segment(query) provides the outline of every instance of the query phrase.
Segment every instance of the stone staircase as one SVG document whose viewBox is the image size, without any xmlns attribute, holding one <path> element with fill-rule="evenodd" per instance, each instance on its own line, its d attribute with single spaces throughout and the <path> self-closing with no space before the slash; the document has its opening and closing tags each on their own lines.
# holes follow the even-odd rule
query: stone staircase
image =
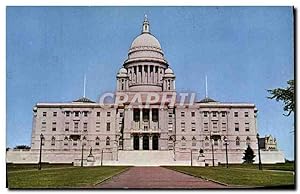
<svg viewBox="0 0 300 194">
<path fill-rule="evenodd" d="M 181 165 L 187 165 L 190 163 L 187 161 L 175 161 L 173 151 L 167 151 L 169 150 L 163 151 L 154 150 L 148 151 L 150 150 L 144 151 L 146 150 L 132 151 L 123 151 L 123 150 L 118 152 L 118 160 L 112 161 L 103 161 L 103 165 L 116 165 L 137 166 L 160 166 Z"/>
</svg>

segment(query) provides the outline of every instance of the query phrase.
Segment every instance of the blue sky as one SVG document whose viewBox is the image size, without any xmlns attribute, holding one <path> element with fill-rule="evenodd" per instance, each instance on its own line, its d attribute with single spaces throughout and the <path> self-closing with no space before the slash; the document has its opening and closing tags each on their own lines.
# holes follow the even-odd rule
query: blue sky
<svg viewBox="0 0 300 194">
<path fill-rule="evenodd" d="M 7 146 L 12 147 L 19 144 L 30 144 L 32 121 L 32 107 L 38 102 L 68 102 L 83 96 L 83 74 L 87 74 L 87 84 L 86 95 L 93 100 L 97 100 L 100 94 L 107 91 L 114 91 L 116 83 L 115 77 L 118 70 L 126 59 L 128 50 L 133 39 L 140 34 L 144 14 L 148 15 L 152 34 L 156 36 L 162 45 L 166 58 L 176 75 L 176 83 L 177 91 L 196 91 L 199 99 L 205 96 L 205 75 L 208 76 L 208 91 L 209 97 L 222 102 L 246 102 L 255 103 L 259 111 L 258 126 L 260 135 L 271 134 L 277 138 L 279 147 L 285 152 L 286 157 L 290 159 L 294 158 L 294 150 L 293 133 L 294 119 L 292 115 L 288 117 L 283 116 L 282 103 L 267 99 L 267 89 L 286 86 L 286 81 L 293 78 L 294 74 L 293 51 L 293 13 L 291 7 L 7 7 L 7 75 L 7 121 L 6 126 Z"/>
</svg>

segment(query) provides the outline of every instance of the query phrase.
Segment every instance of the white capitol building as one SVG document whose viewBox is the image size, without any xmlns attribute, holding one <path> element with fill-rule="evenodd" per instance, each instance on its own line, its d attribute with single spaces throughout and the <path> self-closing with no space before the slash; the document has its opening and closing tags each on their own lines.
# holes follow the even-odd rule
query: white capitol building
<svg viewBox="0 0 300 194">
<path fill-rule="evenodd" d="M 35 163 L 39 162 L 40 148 L 42 146 L 42 162 L 57 163 L 72 163 L 79 166 L 83 157 L 83 165 L 196 165 L 200 166 L 226 163 L 226 145 L 229 163 L 242 163 L 243 154 L 248 145 L 255 151 L 255 162 L 258 162 L 257 135 L 258 131 L 257 122 L 257 110 L 254 104 L 244 103 L 221 103 L 207 97 L 200 101 L 194 100 L 190 101 L 182 100 L 182 94 L 176 93 L 175 84 L 175 75 L 164 56 L 160 43 L 150 32 L 149 20 L 145 17 L 140 35 L 135 38 L 130 47 L 127 58 L 117 74 L 117 89 L 114 97 L 115 103 L 101 102 L 95 102 L 85 97 L 66 103 L 37 103 L 33 109 L 33 121 L 30 150 L 7 150 L 7 162 L 18 163 Z M 276 148 L 274 149 L 261 149 L 261 159 L 263 163 L 271 163 L 284 162 L 284 154 Z"/>
</svg>

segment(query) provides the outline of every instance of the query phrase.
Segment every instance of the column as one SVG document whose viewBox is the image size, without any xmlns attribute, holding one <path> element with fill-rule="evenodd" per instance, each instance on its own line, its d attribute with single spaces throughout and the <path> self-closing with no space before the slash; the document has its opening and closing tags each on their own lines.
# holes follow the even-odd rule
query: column
<svg viewBox="0 0 300 194">
<path fill-rule="evenodd" d="M 133 78 L 133 82 L 136 83 L 137 79 L 136 81 L 137 77 L 136 79 L 136 72 L 135 74 L 136 70 L 135 72 L 135 67 L 132 67 L 132 72 Z"/>
<path fill-rule="evenodd" d="M 143 137 L 140 133 L 139 138 L 140 141 L 139 142 L 139 150 L 143 150 Z"/>
<path fill-rule="evenodd" d="M 151 129 L 152 125 L 152 110 L 150 107 L 149 112 L 149 129 Z"/>
<path fill-rule="evenodd" d="M 154 67 L 154 83 L 157 83 L 157 76 L 158 72 L 157 68 L 158 70 L 158 67 Z M 157 70 L 157 72 L 155 71 Z"/>
<path fill-rule="evenodd" d="M 142 129 L 142 124 L 143 118 L 142 120 L 143 112 L 142 113 L 143 109 L 140 109 L 140 123 L 139 126 L 141 131 Z"/>
<path fill-rule="evenodd" d="M 152 80 L 153 76 L 153 72 L 152 74 L 153 70 L 153 66 L 152 65 L 150 66 L 149 64 L 149 71 L 150 69 L 149 78 L 149 83 L 153 83 L 153 78 Z M 152 66 L 152 70 L 151 72 L 151 68 Z"/>
<path fill-rule="evenodd" d="M 152 139 L 152 135 L 149 135 L 149 150 L 152 150 L 152 142 L 153 144 Z"/>
<path fill-rule="evenodd" d="M 161 82 L 160 81 L 160 68 L 158 68 L 157 77 L 157 83 Z"/>
<path fill-rule="evenodd" d="M 145 74 L 144 69 L 144 65 L 142 65 L 141 68 L 142 68 L 141 77 L 141 83 L 144 83 L 144 76 L 145 78 L 144 72 Z"/>
<path fill-rule="evenodd" d="M 141 78 L 139 70 L 139 66 L 136 66 L 137 72 L 137 83 L 140 83 L 141 79 L 139 78 Z"/>
<path fill-rule="evenodd" d="M 150 83 L 150 65 L 146 66 L 148 67 L 147 76 L 147 83 Z"/>
</svg>

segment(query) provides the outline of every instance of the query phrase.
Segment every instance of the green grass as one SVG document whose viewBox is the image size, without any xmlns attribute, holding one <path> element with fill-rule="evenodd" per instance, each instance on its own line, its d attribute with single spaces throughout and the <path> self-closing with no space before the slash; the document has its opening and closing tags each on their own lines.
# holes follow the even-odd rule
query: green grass
<svg viewBox="0 0 300 194">
<path fill-rule="evenodd" d="M 294 171 L 295 166 L 294 163 L 280 163 L 278 164 L 263 164 L 262 166 L 264 170 L 275 170 L 290 171 Z M 254 169 L 258 169 L 258 164 L 229 164 L 229 167 L 232 168 L 245 168 Z M 225 166 L 225 164 L 223 164 L 220 166 Z"/>
<path fill-rule="evenodd" d="M 261 187 L 262 186 L 268 186 L 293 185 L 295 184 L 294 180 L 294 176 L 292 172 L 288 172 L 266 171 L 262 171 L 254 169 L 246 169 L 248 168 L 241 169 L 235 168 L 213 167 L 188 167 L 178 166 L 176 167 L 167 167 L 167 168 L 175 170 L 199 177 L 213 180 L 230 185 L 243 186 L 251 186 L 249 187 L 257 186 Z"/>
<path fill-rule="evenodd" d="M 74 167 L 62 169 L 53 169 L 49 168 L 40 170 L 11 170 L 13 171 L 8 170 L 7 176 L 8 182 L 8 188 L 12 189 L 35 188 L 71 188 L 90 187 L 95 184 L 99 183 L 107 178 L 117 174 L 128 168 L 119 166 L 117 167 Z"/>
<path fill-rule="evenodd" d="M 38 168 L 38 165 L 36 164 L 7 164 L 7 169 L 9 172 L 23 170 L 33 170 Z M 73 166 L 72 164 L 51 164 L 45 163 L 47 164 L 42 164 L 42 169 L 55 168 L 74 167 Z"/>
</svg>

